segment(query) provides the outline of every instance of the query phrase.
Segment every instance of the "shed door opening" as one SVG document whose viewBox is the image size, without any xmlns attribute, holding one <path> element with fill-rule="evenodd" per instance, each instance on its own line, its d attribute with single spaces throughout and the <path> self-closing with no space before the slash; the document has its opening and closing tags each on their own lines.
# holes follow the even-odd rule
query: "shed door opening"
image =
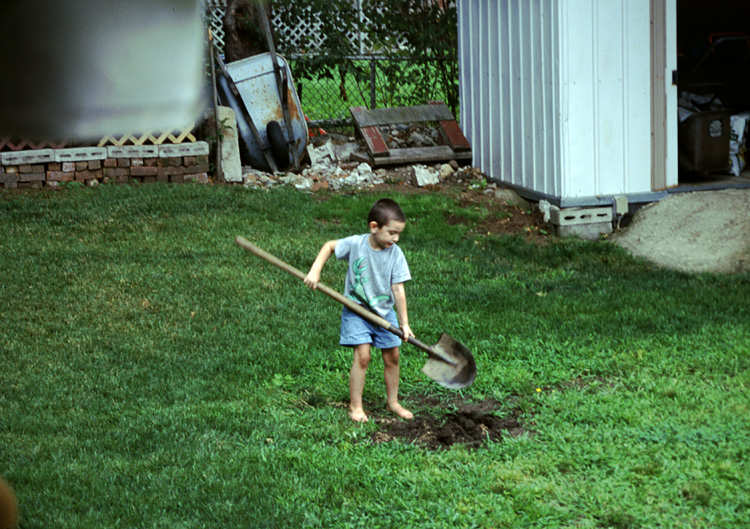
<svg viewBox="0 0 750 529">
<path fill-rule="evenodd" d="M 746 0 L 724 0 L 720 2 L 706 2 L 702 0 L 677 0 L 677 82 L 679 95 L 678 108 L 679 117 L 678 136 L 679 185 L 700 187 L 715 186 L 750 185 L 750 154 L 746 152 L 750 133 L 750 2 Z"/>
</svg>

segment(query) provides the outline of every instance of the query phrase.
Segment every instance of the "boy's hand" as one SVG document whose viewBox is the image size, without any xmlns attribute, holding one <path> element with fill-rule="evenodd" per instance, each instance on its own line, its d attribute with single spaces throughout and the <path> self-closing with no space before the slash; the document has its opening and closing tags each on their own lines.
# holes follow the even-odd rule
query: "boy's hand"
<svg viewBox="0 0 750 529">
<path fill-rule="evenodd" d="M 403 324 L 405 325 L 401 325 L 401 329 L 404 334 L 404 340 L 408 340 L 409 337 L 414 338 L 416 338 L 415 334 L 412 331 L 409 325 L 407 324 Z"/>
<path fill-rule="evenodd" d="M 313 271 L 310 271 L 304 279 L 304 284 L 313 289 L 317 289 L 318 284 L 320 280 L 320 274 Z"/>
</svg>

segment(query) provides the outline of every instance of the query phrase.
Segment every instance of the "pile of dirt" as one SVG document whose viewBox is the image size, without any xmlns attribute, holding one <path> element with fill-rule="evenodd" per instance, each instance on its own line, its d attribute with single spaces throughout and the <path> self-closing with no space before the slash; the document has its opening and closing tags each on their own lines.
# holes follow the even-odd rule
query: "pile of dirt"
<svg viewBox="0 0 750 529">
<path fill-rule="evenodd" d="M 416 414 L 414 420 L 404 421 L 390 415 L 370 414 L 380 428 L 369 438 L 376 443 L 399 441 L 417 444 L 431 450 L 444 449 L 459 444 L 469 448 L 477 448 L 488 442 L 501 442 L 507 436 L 515 437 L 532 432 L 523 425 L 520 409 L 513 406 L 501 416 L 496 413 L 501 408 L 500 403 L 490 400 L 474 403 L 457 400 L 448 405 L 452 412 L 442 415 L 433 415 L 425 411 Z M 437 402 L 429 398 L 423 398 L 416 402 L 408 402 L 414 409 L 426 406 L 433 409 L 443 409 L 447 404 Z"/>
<path fill-rule="evenodd" d="M 690 272 L 736 273 L 750 271 L 750 189 L 729 189 L 717 191 L 705 191 L 676 194 L 642 208 L 635 215 L 631 224 L 611 238 L 614 242 L 632 253 L 665 267 Z"/>
</svg>

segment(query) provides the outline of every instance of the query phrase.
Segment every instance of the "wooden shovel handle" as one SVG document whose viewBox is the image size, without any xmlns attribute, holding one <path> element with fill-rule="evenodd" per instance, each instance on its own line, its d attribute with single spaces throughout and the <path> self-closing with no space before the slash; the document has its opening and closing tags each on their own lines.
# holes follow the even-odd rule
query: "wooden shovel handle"
<svg viewBox="0 0 750 529">
<path fill-rule="evenodd" d="M 441 360 L 446 361 L 443 357 L 435 353 L 431 347 L 412 337 L 406 339 L 402 330 L 394 326 L 385 319 L 349 299 L 322 283 L 318 283 L 317 289 L 345 306 L 365 319 L 387 330 L 402 339 L 420 348 L 429 354 L 438 358 Z M 306 277 L 305 273 L 286 263 L 251 243 L 241 236 L 237 236 L 235 240 L 236 244 L 302 280 Z"/>
</svg>

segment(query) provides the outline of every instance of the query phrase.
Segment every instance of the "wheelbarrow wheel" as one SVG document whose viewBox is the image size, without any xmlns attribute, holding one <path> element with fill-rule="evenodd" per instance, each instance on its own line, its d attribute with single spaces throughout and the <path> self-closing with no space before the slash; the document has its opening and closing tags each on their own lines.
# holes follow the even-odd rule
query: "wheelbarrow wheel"
<svg viewBox="0 0 750 529">
<path fill-rule="evenodd" d="M 273 157 L 279 169 L 285 169 L 290 164 L 290 159 L 286 140 L 283 133 L 280 123 L 276 121 L 270 121 L 267 125 L 267 135 Z"/>
</svg>

